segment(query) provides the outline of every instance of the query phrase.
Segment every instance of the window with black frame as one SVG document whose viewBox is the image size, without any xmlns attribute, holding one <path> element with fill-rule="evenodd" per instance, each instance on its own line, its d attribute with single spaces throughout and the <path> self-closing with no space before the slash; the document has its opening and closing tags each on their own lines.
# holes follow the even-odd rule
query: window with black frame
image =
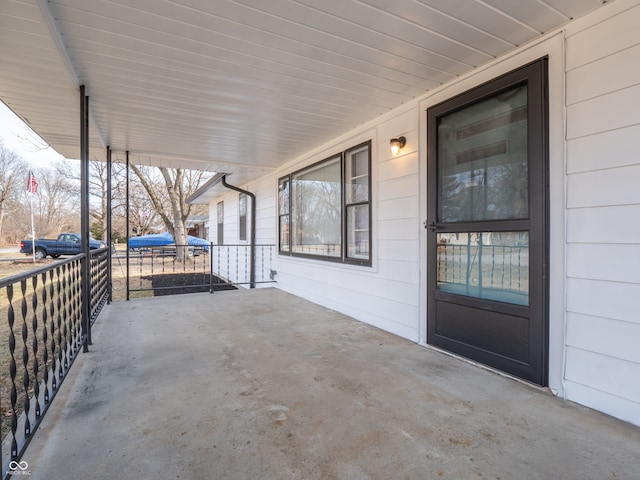
<svg viewBox="0 0 640 480">
<path fill-rule="evenodd" d="M 347 150 L 344 156 L 345 188 L 344 195 L 345 201 L 346 259 L 353 261 L 369 261 L 371 240 L 370 233 L 371 216 L 370 201 L 370 149 L 368 144 Z"/>
<path fill-rule="evenodd" d="M 286 253 L 290 252 L 290 239 L 289 235 L 290 229 L 290 218 L 289 211 L 290 207 L 289 192 L 290 178 L 287 176 L 279 180 L 278 191 L 278 213 L 279 235 L 279 251 L 282 253 Z"/>
<path fill-rule="evenodd" d="M 332 261 L 365 265 L 371 265 L 371 141 L 354 147 L 279 179 L 278 198 L 279 250 L 281 254 L 316 258 Z"/>
</svg>

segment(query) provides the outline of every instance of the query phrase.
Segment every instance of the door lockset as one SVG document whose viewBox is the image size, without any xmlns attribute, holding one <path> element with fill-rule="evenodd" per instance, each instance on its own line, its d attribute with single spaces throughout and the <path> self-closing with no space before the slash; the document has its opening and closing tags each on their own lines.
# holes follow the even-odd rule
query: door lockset
<svg viewBox="0 0 640 480">
<path fill-rule="evenodd" d="M 423 223 L 425 229 L 427 229 L 432 232 L 435 232 L 437 228 L 437 226 L 435 222 L 427 223 L 429 221 L 425 220 Z"/>
</svg>

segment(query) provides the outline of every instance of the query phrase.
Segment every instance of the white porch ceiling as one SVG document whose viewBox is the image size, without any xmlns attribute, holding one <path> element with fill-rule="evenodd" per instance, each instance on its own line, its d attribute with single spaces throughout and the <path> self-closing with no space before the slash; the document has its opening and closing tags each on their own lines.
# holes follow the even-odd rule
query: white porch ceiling
<svg viewBox="0 0 640 480">
<path fill-rule="evenodd" d="M 241 177 L 267 171 L 328 141 L 503 54 L 603 5 L 603 0 L 52 0 L 1 0 L 0 5 L 0 98 L 60 153 L 69 158 L 79 158 L 79 85 L 85 85 L 90 98 L 91 158 L 104 159 L 107 144 L 119 160 L 128 149 L 134 163 L 245 173 Z"/>
</svg>

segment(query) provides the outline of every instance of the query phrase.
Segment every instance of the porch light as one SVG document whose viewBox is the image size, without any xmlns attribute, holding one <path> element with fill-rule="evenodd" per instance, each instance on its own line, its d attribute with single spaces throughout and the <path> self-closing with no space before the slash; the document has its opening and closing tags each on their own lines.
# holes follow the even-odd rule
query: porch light
<svg viewBox="0 0 640 480">
<path fill-rule="evenodd" d="M 391 139 L 390 142 L 391 153 L 395 156 L 399 154 L 400 149 L 402 149 L 406 144 L 406 138 L 403 136 L 399 136 L 401 137 Z"/>
</svg>

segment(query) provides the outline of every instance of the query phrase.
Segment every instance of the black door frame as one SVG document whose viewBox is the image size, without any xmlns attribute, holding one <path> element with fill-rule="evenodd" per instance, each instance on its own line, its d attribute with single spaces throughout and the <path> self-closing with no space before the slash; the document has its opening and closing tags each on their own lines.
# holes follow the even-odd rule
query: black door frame
<svg viewBox="0 0 640 480">
<path fill-rule="evenodd" d="M 544 57 L 431 107 L 427 111 L 427 225 L 427 343 L 498 369 L 543 386 L 548 385 L 548 350 L 549 308 L 548 304 L 549 220 L 548 100 L 548 58 Z M 445 223 L 437 219 L 438 139 L 438 118 L 464 108 L 524 82 L 528 84 L 528 118 L 529 196 L 529 218 L 525 220 Z M 440 292 L 436 292 L 437 277 L 437 233 L 462 231 L 502 231 L 515 230 L 529 230 L 529 287 L 530 305 L 525 307 Z M 437 301 L 443 301 L 475 308 L 483 315 L 500 314 L 514 315 L 529 318 L 529 362 L 518 362 L 438 334 L 437 327 Z"/>
</svg>

